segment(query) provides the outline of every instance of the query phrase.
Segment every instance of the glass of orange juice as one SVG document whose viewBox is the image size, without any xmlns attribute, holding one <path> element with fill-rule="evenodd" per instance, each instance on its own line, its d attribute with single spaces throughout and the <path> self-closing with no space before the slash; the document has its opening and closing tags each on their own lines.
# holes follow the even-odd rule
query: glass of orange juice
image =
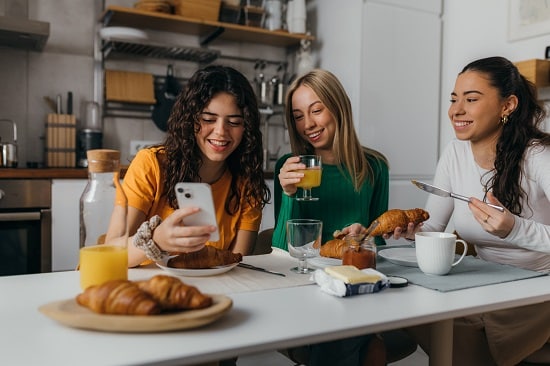
<svg viewBox="0 0 550 366">
<path fill-rule="evenodd" d="M 317 155 L 299 155 L 300 163 L 304 164 L 306 168 L 302 170 L 298 170 L 298 172 L 304 173 L 304 177 L 296 185 L 297 187 L 302 188 L 302 196 L 296 198 L 297 200 L 302 201 L 316 201 L 320 198 L 312 197 L 311 188 L 320 186 L 321 182 L 322 168 L 321 157 Z"/>
</svg>

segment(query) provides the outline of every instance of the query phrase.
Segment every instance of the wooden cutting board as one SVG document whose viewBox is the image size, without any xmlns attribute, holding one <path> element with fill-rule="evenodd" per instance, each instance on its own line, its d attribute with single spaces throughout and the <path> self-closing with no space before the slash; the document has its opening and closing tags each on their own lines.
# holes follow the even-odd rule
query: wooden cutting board
<svg viewBox="0 0 550 366">
<path fill-rule="evenodd" d="M 105 70 L 105 93 L 107 101 L 146 104 L 155 104 L 156 102 L 154 95 L 154 78 L 152 74 L 147 73 L 111 70 Z"/>
</svg>

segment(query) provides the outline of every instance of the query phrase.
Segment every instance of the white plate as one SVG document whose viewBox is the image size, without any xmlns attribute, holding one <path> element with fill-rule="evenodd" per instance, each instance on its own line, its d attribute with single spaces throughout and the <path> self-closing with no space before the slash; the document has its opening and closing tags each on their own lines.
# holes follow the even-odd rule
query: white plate
<svg viewBox="0 0 550 366">
<path fill-rule="evenodd" d="M 324 268 L 328 266 L 333 266 L 342 265 L 342 261 L 343 260 L 334 258 L 318 256 L 310 259 L 308 259 L 307 263 L 319 268 Z"/>
<path fill-rule="evenodd" d="M 104 27 L 99 32 L 101 39 L 108 39 L 113 38 L 129 40 L 144 40 L 148 39 L 147 33 L 141 30 L 133 28 L 125 27 Z"/>
<path fill-rule="evenodd" d="M 378 255 L 383 258 L 395 264 L 412 267 L 419 267 L 416 258 L 416 253 L 415 248 L 389 248 L 379 250 Z"/>
<path fill-rule="evenodd" d="M 224 266 L 220 266 L 212 268 L 204 269 L 190 269 L 176 268 L 168 267 L 159 263 L 156 263 L 158 267 L 172 274 L 180 276 L 195 277 L 201 277 L 212 276 L 225 273 L 231 270 L 236 267 L 239 263 L 235 263 Z"/>
</svg>

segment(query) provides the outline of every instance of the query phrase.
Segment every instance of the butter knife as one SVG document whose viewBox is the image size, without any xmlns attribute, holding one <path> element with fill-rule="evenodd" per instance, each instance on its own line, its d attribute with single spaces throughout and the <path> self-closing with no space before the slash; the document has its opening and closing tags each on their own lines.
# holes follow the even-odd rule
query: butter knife
<svg viewBox="0 0 550 366">
<path fill-rule="evenodd" d="M 429 184 L 420 181 L 412 180 L 410 181 L 419 188 L 429 193 L 437 195 L 443 197 L 450 197 L 461 200 L 466 202 L 470 202 L 469 198 L 461 195 L 450 192 Z M 485 204 L 496 209 L 502 212 L 505 211 L 503 207 L 495 205 L 488 203 Z"/>
<path fill-rule="evenodd" d="M 258 271 L 272 274 L 284 277 L 286 277 L 286 275 L 285 274 L 269 270 L 259 267 L 258 267 L 245 263 L 240 262 L 237 266 L 243 268 L 254 270 Z"/>
</svg>

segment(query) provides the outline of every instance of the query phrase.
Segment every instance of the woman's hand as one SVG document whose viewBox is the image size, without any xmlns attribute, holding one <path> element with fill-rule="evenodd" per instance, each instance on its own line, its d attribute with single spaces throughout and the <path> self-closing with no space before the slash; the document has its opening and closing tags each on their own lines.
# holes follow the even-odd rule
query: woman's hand
<svg viewBox="0 0 550 366">
<path fill-rule="evenodd" d="M 506 209 L 502 212 L 491 207 L 479 199 L 471 197 L 470 200 L 469 207 L 474 217 L 480 224 L 484 230 L 500 238 L 506 238 L 513 228 L 515 221 L 514 215 Z M 489 203 L 500 206 L 503 206 L 491 192 L 487 192 L 487 196 Z"/>
<path fill-rule="evenodd" d="M 306 168 L 305 164 L 299 163 L 299 156 L 292 156 L 287 159 L 281 169 L 278 176 L 281 186 L 283 190 L 286 195 L 291 196 L 295 194 L 297 190 L 296 184 L 304 177 L 304 174 L 296 171 L 297 170 Z"/>
<path fill-rule="evenodd" d="M 210 234 L 216 230 L 215 226 L 183 226 L 182 219 L 201 210 L 195 207 L 177 209 L 159 225 L 153 232 L 153 241 L 163 250 L 167 252 L 190 252 L 200 250 L 210 238 Z"/>
<path fill-rule="evenodd" d="M 420 223 L 416 226 L 413 222 L 409 222 L 407 227 L 403 228 L 402 227 L 398 227 L 394 228 L 393 237 L 392 234 L 384 234 L 383 237 L 385 240 L 392 238 L 397 240 L 401 238 L 404 238 L 408 240 L 415 240 L 415 234 L 420 231 L 420 230 L 424 223 Z"/>
<path fill-rule="evenodd" d="M 341 235 L 350 235 L 348 234 L 355 235 L 360 235 L 365 234 L 367 230 L 362 224 L 359 223 L 355 223 L 350 225 L 343 228 L 340 232 Z"/>
</svg>

